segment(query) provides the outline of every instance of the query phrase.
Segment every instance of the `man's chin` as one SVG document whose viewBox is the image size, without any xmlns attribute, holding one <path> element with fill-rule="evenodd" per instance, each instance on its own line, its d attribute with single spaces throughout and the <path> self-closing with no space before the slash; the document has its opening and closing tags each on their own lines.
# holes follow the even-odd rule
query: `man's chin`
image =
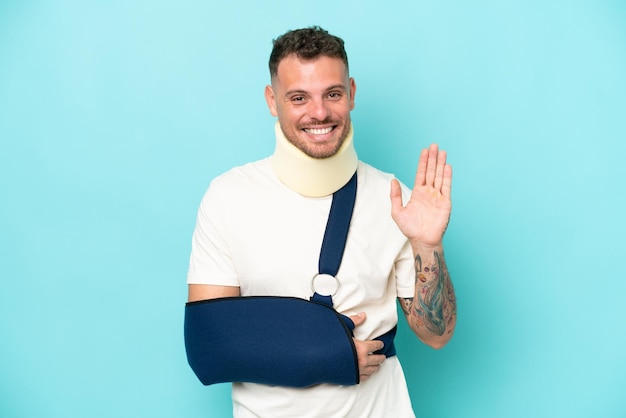
<svg viewBox="0 0 626 418">
<path fill-rule="evenodd" d="M 307 155 L 312 158 L 318 159 L 322 159 L 331 157 L 335 155 L 341 147 L 343 140 L 339 142 L 335 141 L 331 142 L 321 143 L 318 144 L 307 142 L 300 146 L 296 145 L 299 149 Z"/>
<path fill-rule="evenodd" d="M 318 151 L 312 152 L 304 152 L 310 157 L 316 159 L 324 159 L 329 158 L 333 156 L 337 153 L 337 149 L 335 149 L 331 151 L 324 151 L 316 152 Z"/>
</svg>

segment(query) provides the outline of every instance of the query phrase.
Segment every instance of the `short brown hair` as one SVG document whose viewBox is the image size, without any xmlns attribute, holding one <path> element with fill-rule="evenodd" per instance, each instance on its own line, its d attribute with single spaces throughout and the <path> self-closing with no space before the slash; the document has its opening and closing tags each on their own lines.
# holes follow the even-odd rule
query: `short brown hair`
<svg viewBox="0 0 626 418">
<path fill-rule="evenodd" d="M 340 38 L 331 34 L 327 31 L 318 26 L 313 26 L 308 28 L 298 29 L 289 31 L 273 40 L 273 47 L 269 61 L 270 77 L 277 75 L 278 67 L 280 61 L 291 54 L 295 54 L 299 59 L 310 60 L 323 56 L 341 59 L 344 63 L 348 72 L 348 60 L 346 52 L 344 48 L 344 41 Z"/>
</svg>

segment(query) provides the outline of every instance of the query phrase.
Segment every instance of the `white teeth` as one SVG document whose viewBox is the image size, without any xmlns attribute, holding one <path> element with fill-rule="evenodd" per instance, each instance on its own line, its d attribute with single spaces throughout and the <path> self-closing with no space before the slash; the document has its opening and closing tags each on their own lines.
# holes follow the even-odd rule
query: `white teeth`
<svg viewBox="0 0 626 418">
<path fill-rule="evenodd" d="M 329 128 L 317 129 L 305 129 L 305 132 L 315 135 L 321 135 L 326 134 L 332 131 L 333 128 L 331 127 L 327 127 Z"/>
</svg>

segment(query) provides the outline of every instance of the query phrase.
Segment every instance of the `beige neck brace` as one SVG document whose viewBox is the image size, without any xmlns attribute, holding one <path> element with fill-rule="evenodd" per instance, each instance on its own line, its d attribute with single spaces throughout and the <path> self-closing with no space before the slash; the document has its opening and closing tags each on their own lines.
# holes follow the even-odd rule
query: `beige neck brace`
<svg viewBox="0 0 626 418">
<path fill-rule="evenodd" d="M 344 142 L 336 154 L 331 157 L 322 159 L 316 159 L 308 156 L 287 140 L 282 131 L 280 125 L 277 121 L 275 126 L 276 140 L 276 146 L 275 151 L 271 158 L 273 169 L 280 180 L 289 188 L 307 197 L 321 197 L 330 195 L 347 183 L 355 172 L 358 164 L 358 159 L 353 142 L 353 130 L 352 126 Z"/>
</svg>

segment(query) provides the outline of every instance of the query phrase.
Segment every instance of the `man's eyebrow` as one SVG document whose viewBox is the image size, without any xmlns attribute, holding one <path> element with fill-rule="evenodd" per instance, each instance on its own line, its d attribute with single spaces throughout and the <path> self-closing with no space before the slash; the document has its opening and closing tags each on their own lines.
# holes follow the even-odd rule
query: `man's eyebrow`
<svg viewBox="0 0 626 418">
<path fill-rule="evenodd" d="M 285 96 L 289 96 L 297 94 L 300 95 L 307 95 L 309 94 L 307 91 L 298 89 L 293 89 L 295 90 L 290 90 L 285 92 Z"/>
<path fill-rule="evenodd" d="M 347 89 L 345 85 L 343 84 L 337 84 L 332 86 L 331 86 L 326 89 L 326 91 L 336 90 L 340 89 L 339 90 L 347 91 Z"/>
<path fill-rule="evenodd" d="M 297 94 L 302 95 L 307 95 L 311 94 L 308 91 L 300 89 L 295 89 L 285 92 L 285 96 L 289 96 Z M 326 92 L 334 90 L 338 90 L 347 91 L 346 85 L 342 84 L 335 84 L 337 85 L 333 85 L 326 88 L 325 91 Z"/>
</svg>

